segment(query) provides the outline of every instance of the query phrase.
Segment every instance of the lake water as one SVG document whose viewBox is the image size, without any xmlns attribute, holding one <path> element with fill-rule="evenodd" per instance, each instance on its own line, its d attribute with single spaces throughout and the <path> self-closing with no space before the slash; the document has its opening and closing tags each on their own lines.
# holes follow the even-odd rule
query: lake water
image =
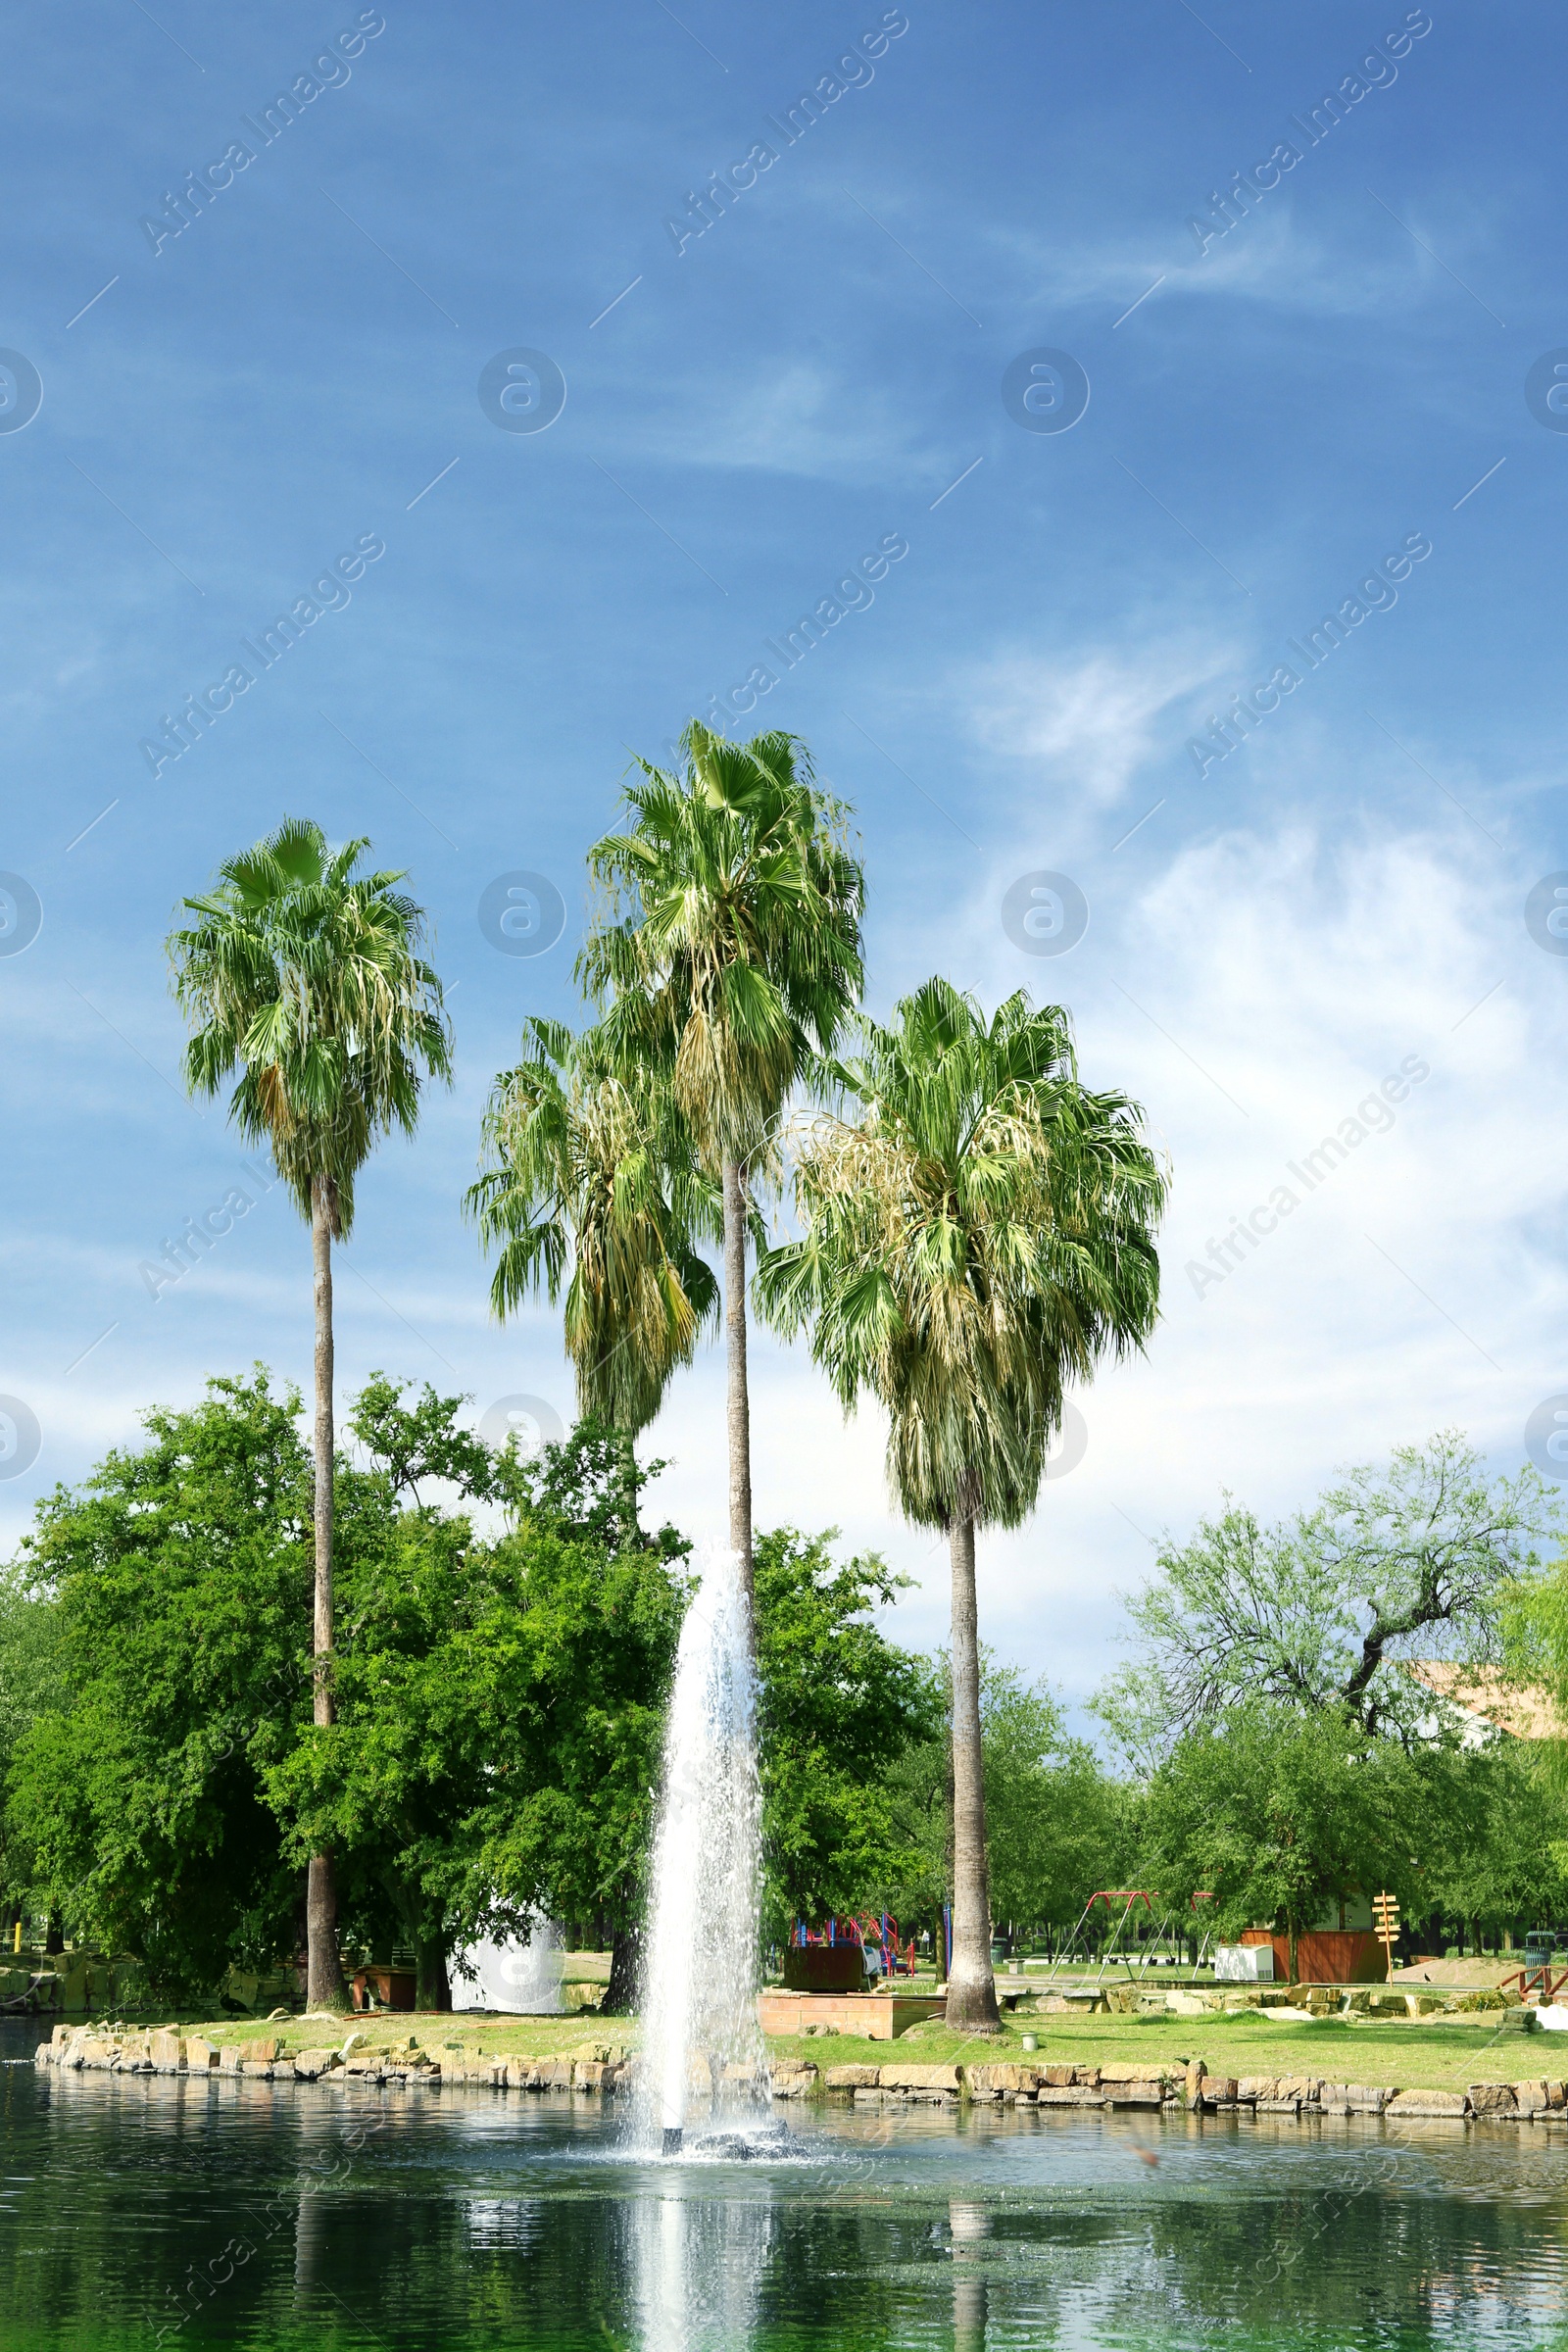
<svg viewBox="0 0 1568 2352">
<path fill-rule="evenodd" d="M 516 2345 L 538 2352 L 757 2352 L 930 2347 L 1344 2348 L 1568 2346 L 1568 2134 L 1537 2126 L 1461 2127 L 1197 2119 L 1054 2111 L 808 2111 L 787 2107 L 796 2147 L 780 2162 L 647 2161 L 623 2147 L 613 2115 L 586 2099 L 470 2092 L 396 2094 L 44 2074 L 30 2066 L 31 2030 L 0 2026 L 0 2351 L 131 2352 L 236 2345 L 275 2352 L 427 2352 Z"/>
</svg>

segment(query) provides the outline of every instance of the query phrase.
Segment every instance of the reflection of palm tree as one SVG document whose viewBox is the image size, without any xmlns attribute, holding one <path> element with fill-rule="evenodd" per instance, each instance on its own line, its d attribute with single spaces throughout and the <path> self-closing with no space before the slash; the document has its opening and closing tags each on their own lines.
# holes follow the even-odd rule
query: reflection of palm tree
<svg viewBox="0 0 1568 2352">
<path fill-rule="evenodd" d="M 953 2272 L 954 2352 L 984 2352 L 988 2313 L 986 2280 L 977 2261 L 984 2240 L 990 2236 L 991 2221 L 985 2208 L 977 2204 L 955 2200 L 950 2202 L 950 2224 Z"/>
<path fill-rule="evenodd" d="M 812 1350 L 848 1410 L 869 1389 L 890 1412 L 889 1478 L 907 1517 L 948 1531 L 951 1551 L 954 1815 L 954 1928 L 947 2022 L 981 2031 L 999 2022 L 991 1960 L 975 1588 L 975 1529 L 1018 1525 L 1034 1507 L 1068 1380 L 1089 1377 L 1102 1355 L 1142 1344 L 1157 1315 L 1158 1266 L 1152 1236 L 1165 1198 L 1166 1176 L 1142 1135 L 1142 1113 L 1119 1093 L 1092 1094 L 1080 1084 L 1067 1015 L 1015 994 L 988 1023 L 977 1002 L 935 978 L 898 1005 L 891 1026 L 860 1019 L 860 1054 L 826 1065 L 825 1082 L 851 1115 L 815 1121 L 800 1153 L 796 1190 L 809 1220 L 806 1237 L 771 1253 L 759 1272 L 758 1297 L 785 1330 L 812 1322 Z"/>
</svg>

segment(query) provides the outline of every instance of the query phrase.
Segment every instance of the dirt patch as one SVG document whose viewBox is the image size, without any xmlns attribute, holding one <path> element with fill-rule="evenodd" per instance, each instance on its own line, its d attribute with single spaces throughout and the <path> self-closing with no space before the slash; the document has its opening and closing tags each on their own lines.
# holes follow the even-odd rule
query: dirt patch
<svg viewBox="0 0 1568 2352">
<path fill-rule="evenodd" d="M 1391 1982 L 1397 1986 L 1426 1984 L 1469 1989 L 1494 1988 L 1510 1976 L 1516 1976 L 1526 1964 L 1523 1953 L 1493 1959 L 1474 1959 L 1430 1960 L 1395 1971 Z"/>
</svg>

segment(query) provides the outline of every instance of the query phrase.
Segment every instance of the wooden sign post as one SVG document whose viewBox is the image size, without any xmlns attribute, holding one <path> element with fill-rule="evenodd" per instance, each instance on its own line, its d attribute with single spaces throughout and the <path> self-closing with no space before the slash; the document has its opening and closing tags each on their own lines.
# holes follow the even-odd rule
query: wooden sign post
<svg viewBox="0 0 1568 2352">
<path fill-rule="evenodd" d="M 1374 1928 L 1386 1946 L 1386 1978 L 1391 1981 L 1394 1973 L 1394 1943 L 1400 1930 L 1399 1909 L 1397 1900 L 1381 1891 L 1372 1901 Z"/>
</svg>

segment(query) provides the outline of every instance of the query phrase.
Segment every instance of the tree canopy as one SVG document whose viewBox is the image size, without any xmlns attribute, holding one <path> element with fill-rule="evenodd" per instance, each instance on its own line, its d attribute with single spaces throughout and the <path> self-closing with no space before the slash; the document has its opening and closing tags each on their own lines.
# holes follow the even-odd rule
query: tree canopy
<svg viewBox="0 0 1568 2352">
<path fill-rule="evenodd" d="M 1150 1585 L 1125 1600 L 1136 1651 L 1132 1663 L 1108 1680 L 1097 1703 L 1109 1729 L 1130 1754 L 1153 1764 L 1186 1734 L 1211 1726 L 1234 1707 L 1259 1696 L 1306 1711 L 1338 1706 L 1366 1733 L 1419 1740 L 1438 1703 L 1401 1669 L 1411 1656 L 1438 1656 L 1482 1665 L 1501 1658 L 1505 1612 L 1556 1523 L 1557 1500 L 1534 1469 L 1489 1481 L 1478 1452 L 1456 1432 L 1396 1449 L 1389 1467 L 1358 1466 L 1326 1490 L 1315 1504 L 1271 1527 L 1233 1501 L 1185 1543 L 1163 1542 Z"/>
</svg>

